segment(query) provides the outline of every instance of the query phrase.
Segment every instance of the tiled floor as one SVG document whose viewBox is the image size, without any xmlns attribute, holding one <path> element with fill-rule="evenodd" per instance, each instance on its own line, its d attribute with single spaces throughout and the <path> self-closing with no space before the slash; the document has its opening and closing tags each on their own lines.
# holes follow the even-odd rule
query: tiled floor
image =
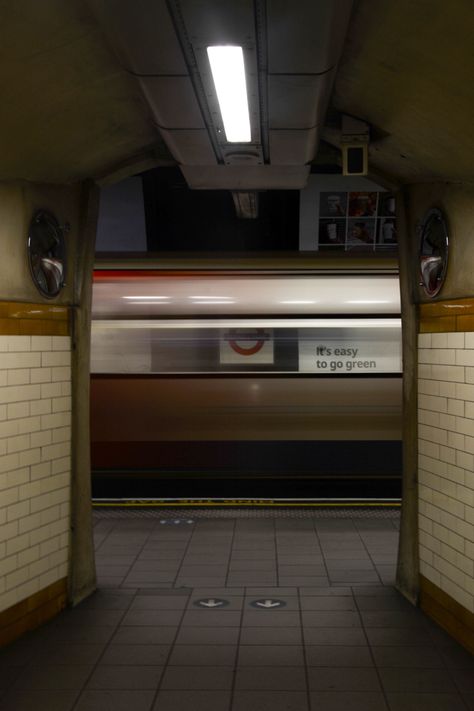
<svg viewBox="0 0 474 711">
<path fill-rule="evenodd" d="M 423 615 L 404 600 L 392 587 L 398 534 L 396 518 L 318 518 L 317 514 L 310 518 L 202 519 L 174 524 L 171 519 L 100 519 L 96 526 L 97 558 L 101 590 L 75 609 L 67 611 L 51 623 L 6 649 L 0 658 L 1 711 L 288 711 L 474 711 L 474 660 Z"/>
</svg>

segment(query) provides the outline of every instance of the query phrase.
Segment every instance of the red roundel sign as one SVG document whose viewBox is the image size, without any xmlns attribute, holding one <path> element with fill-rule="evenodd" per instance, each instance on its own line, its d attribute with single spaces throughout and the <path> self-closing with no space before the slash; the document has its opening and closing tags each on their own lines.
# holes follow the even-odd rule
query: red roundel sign
<svg viewBox="0 0 474 711">
<path fill-rule="evenodd" d="M 255 329 L 255 332 L 239 333 L 239 334 L 234 330 L 229 331 L 227 338 L 230 347 L 238 354 L 244 356 L 251 356 L 259 352 L 263 347 L 267 339 L 267 337 L 263 329 Z"/>
</svg>

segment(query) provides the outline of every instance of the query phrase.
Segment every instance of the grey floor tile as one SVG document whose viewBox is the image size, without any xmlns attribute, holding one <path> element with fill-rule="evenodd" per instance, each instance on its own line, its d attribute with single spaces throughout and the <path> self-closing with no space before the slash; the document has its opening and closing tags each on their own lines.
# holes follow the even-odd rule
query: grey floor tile
<svg viewBox="0 0 474 711">
<path fill-rule="evenodd" d="M 367 640 L 362 628 L 312 627 L 305 627 L 303 631 L 305 643 L 307 645 L 323 645 L 363 646 L 367 645 Z"/>
<path fill-rule="evenodd" d="M 45 639 L 48 644 L 65 642 L 63 643 L 79 644 L 83 643 L 90 644 L 106 644 L 114 634 L 117 629 L 113 627 L 101 626 L 91 627 L 75 625 L 73 626 L 53 626 L 49 625 L 45 635 Z"/>
<path fill-rule="evenodd" d="M 427 631 L 433 644 L 440 648 L 455 647 L 459 647 L 458 642 L 443 629 L 436 624 L 436 623 L 426 616 L 424 616 L 425 628 Z"/>
<path fill-rule="evenodd" d="M 141 573 L 148 573 L 157 572 L 161 573 L 172 572 L 176 573 L 180 566 L 179 562 L 164 560 L 147 560 L 143 561 L 139 561 L 133 564 L 126 572 L 128 572 L 130 576 L 137 576 Z"/>
<path fill-rule="evenodd" d="M 324 668 L 312 667 L 308 667 L 308 682 L 310 690 L 315 691 L 381 691 L 380 683 L 375 669 L 371 668 L 344 668 L 342 672 L 341 667 L 328 667 Z"/>
<path fill-rule="evenodd" d="M 123 690 L 117 691 L 111 690 L 89 691 L 82 694 L 74 711 L 131 711 L 150 711 L 153 701 L 155 695 L 154 691 L 138 691 Z"/>
<path fill-rule="evenodd" d="M 362 611 L 361 616 L 363 624 L 366 628 L 407 628 L 405 629 L 422 628 L 426 625 L 423 615 L 413 607 L 413 610 L 397 611 Z"/>
<path fill-rule="evenodd" d="M 302 586 L 300 589 L 300 594 L 301 598 L 319 596 L 337 596 L 352 597 L 353 593 L 351 587 L 345 586 L 336 586 L 332 587 L 318 586 Z"/>
<path fill-rule="evenodd" d="M 389 595 L 384 596 L 382 595 L 357 595 L 356 599 L 359 610 L 366 612 L 367 611 L 414 611 L 414 606 L 401 596 Z"/>
<path fill-rule="evenodd" d="M 306 611 L 357 611 L 356 605 L 354 599 L 348 596 L 320 596 L 306 596 L 301 598 L 301 610 Z"/>
<path fill-rule="evenodd" d="M 400 692 L 455 693 L 456 689 L 448 671 L 443 669 L 409 668 L 389 668 L 383 667 L 378 669 L 383 687 L 386 692 Z"/>
<path fill-rule="evenodd" d="M 246 690 L 265 690 L 274 691 L 278 690 L 295 691 L 302 691 L 306 690 L 306 676 L 304 668 L 292 666 L 287 667 L 281 666 L 275 667 L 259 666 L 244 668 L 238 668 L 236 674 L 235 688 Z"/>
<path fill-rule="evenodd" d="M 445 663 L 438 651 L 432 646 L 380 646 L 372 648 L 375 664 L 380 667 L 401 667 L 424 668 L 445 668 Z"/>
<path fill-rule="evenodd" d="M 42 664 L 55 665 L 95 665 L 104 650 L 106 644 L 93 645 L 95 644 L 76 644 L 58 643 L 60 644 L 45 645 L 41 652 L 40 656 Z"/>
<path fill-rule="evenodd" d="M 175 645 L 168 662 L 168 666 L 215 666 L 213 667 L 225 666 L 229 667 L 235 664 L 237 653 L 237 645 L 213 645 L 209 644 L 205 645 L 182 645 Z"/>
<path fill-rule="evenodd" d="M 186 611 L 182 622 L 182 626 L 197 626 L 195 627 L 210 626 L 237 627 L 240 625 L 241 615 L 241 611 L 228 611 L 225 609 L 218 609 L 200 610 L 194 608 Z"/>
<path fill-rule="evenodd" d="M 139 573 L 132 573 L 127 576 L 123 583 L 130 586 L 139 587 L 150 584 L 154 585 L 158 585 L 162 583 L 173 583 L 175 576 L 174 570 L 173 572 L 151 572 L 147 573 L 143 572 Z"/>
<path fill-rule="evenodd" d="M 13 686 L 14 689 L 29 690 L 52 690 L 56 691 L 75 690 L 80 690 L 93 670 L 93 665 L 59 665 L 37 664 L 28 667 L 24 669 L 22 674 L 18 677 Z"/>
<path fill-rule="evenodd" d="M 110 644 L 104 654 L 100 661 L 100 665 L 131 665 L 140 666 L 144 665 L 159 666 L 166 663 L 172 645 L 165 645 L 141 644 L 137 645 L 125 644 Z"/>
<path fill-rule="evenodd" d="M 371 559 L 367 558 L 368 559 L 343 559 L 327 560 L 327 566 L 330 573 L 342 570 L 347 570 L 374 571 L 374 565 Z"/>
<path fill-rule="evenodd" d="M 102 563 L 96 561 L 97 571 L 99 575 L 108 576 L 125 576 L 128 574 L 131 567 L 130 565 L 121 566 L 117 565 L 109 565 Z"/>
<path fill-rule="evenodd" d="M 318 586 L 329 585 L 329 580 L 327 576 L 286 576 L 280 575 L 279 578 L 280 584 L 285 585 L 308 586 Z"/>
<path fill-rule="evenodd" d="M 242 625 L 245 627 L 276 627 L 280 626 L 285 627 L 300 627 L 300 613 L 295 611 L 288 611 L 284 608 L 276 610 L 272 609 L 250 609 L 246 608 L 244 612 Z"/>
<path fill-rule="evenodd" d="M 457 687 L 461 692 L 466 693 L 474 693 L 474 674 L 471 668 L 459 668 L 455 669 L 452 669 L 451 673 L 455 683 Z"/>
<path fill-rule="evenodd" d="M 73 609 L 67 609 L 53 621 L 53 625 L 59 627 L 65 626 L 96 627 L 116 627 L 120 622 L 124 615 L 124 610 L 98 609 L 86 609 L 78 607 Z"/>
<path fill-rule="evenodd" d="M 187 604 L 187 596 L 179 595 L 138 595 L 133 601 L 130 607 L 130 610 L 183 610 Z"/>
<path fill-rule="evenodd" d="M 304 666 L 303 647 L 292 645 L 250 645 L 246 646 L 241 646 L 239 650 L 238 661 L 238 666 L 242 667 L 247 666 L 253 667 L 256 666 Z"/>
<path fill-rule="evenodd" d="M 118 629 L 113 639 L 113 644 L 159 644 L 169 644 L 173 642 L 177 631 L 177 626 L 173 627 L 155 626 L 131 626 Z"/>
<path fill-rule="evenodd" d="M 16 666 L 22 667 L 31 661 L 44 647 L 48 642 L 48 638 L 47 631 L 48 625 L 43 626 L 45 627 L 26 634 L 23 637 L 8 645 L 0 649 L 0 668 L 5 669 Z"/>
<path fill-rule="evenodd" d="M 222 576 L 214 578 L 209 577 L 193 576 L 179 576 L 175 582 L 175 587 L 193 587 L 191 588 L 206 586 L 204 585 L 209 585 L 217 587 L 225 586 L 226 582 L 226 576 Z"/>
<path fill-rule="evenodd" d="M 234 585 L 255 586 L 266 585 L 277 585 L 277 577 L 275 573 L 269 571 L 260 572 L 251 570 L 249 571 L 230 572 L 227 579 L 227 584 L 231 586 Z"/>
<path fill-rule="evenodd" d="M 303 577 L 326 576 L 327 572 L 326 566 L 323 564 L 317 564 L 313 562 L 312 564 L 282 564 L 281 560 L 279 560 L 278 569 L 280 575 L 284 577 Z"/>
<path fill-rule="evenodd" d="M 241 631 L 240 644 L 243 645 L 300 645 L 302 642 L 302 633 L 300 627 L 243 627 Z"/>
<path fill-rule="evenodd" d="M 308 711 L 307 692 L 289 691 L 243 691 L 239 690 L 234 692 L 234 698 L 232 711 L 264 711 Z"/>
<path fill-rule="evenodd" d="M 126 610 L 132 602 L 134 596 L 120 592 L 106 592 L 102 590 L 98 590 L 78 606 L 78 609 L 91 609 L 100 610 L 104 609 L 109 610 Z"/>
<path fill-rule="evenodd" d="M 294 586 L 280 586 L 275 587 L 269 586 L 256 587 L 250 586 L 246 588 L 246 594 L 247 598 L 251 597 L 258 598 L 272 596 L 280 598 L 293 597 L 297 597 L 298 593 L 298 588 Z"/>
<path fill-rule="evenodd" d="M 359 546 L 351 548 L 341 547 L 336 545 L 333 547 L 324 546 L 323 551 L 323 556 L 328 561 L 346 560 L 349 559 L 354 561 L 359 560 L 368 561 L 370 558 L 366 550 L 363 546 Z"/>
<path fill-rule="evenodd" d="M 176 641 L 176 645 L 203 645 L 207 644 L 214 645 L 236 645 L 239 640 L 240 631 L 239 627 L 222 627 L 218 626 L 210 627 L 198 627 L 189 626 L 180 628 Z"/>
<path fill-rule="evenodd" d="M 128 611 L 122 621 L 122 627 L 127 626 L 175 626 L 179 624 L 183 614 L 181 610 L 155 610 L 132 610 Z"/>
<path fill-rule="evenodd" d="M 124 580 L 124 576 L 114 577 L 104 577 L 98 570 L 97 575 L 97 583 L 100 588 L 104 590 L 113 590 L 121 588 Z M 130 587 L 135 587 L 131 585 Z"/>
<path fill-rule="evenodd" d="M 388 711 L 388 709 L 383 694 L 379 692 L 366 692 L 362 691 L 340 692 L 331 692 L 322 691 L 310 693 L 312 711 L 352 711 Z"/>
<path fill-rule="evenodd" d="M 380 579 L 376 571 L 355 570 L 347 569 L 348 570 L 329 571 L 329 578 L 331 582 L 336 583 L 341 582 L 347 584 L 352 584 L 361 582 L 365 583 L 370 582 L 379 582 Z"/>
<path fill-rule="evenodd" d="M 461 699 L 458 695 L 447 693 L 388 693 L 387 695 L 390 711 L 466 711 L 466 707 Z"/>
<path fill-rule="evenodd" d="M 3 693 L 17 681 L 19 677 L 23 674 L 24 666 L 4 666 L 0 666 L 0 697 L 2 693 Z"/>
<path fill-rule="evenodd" d="M 322 554 L 314 554 L 309 556 L 291 555 L 278 555 L 278 564 L 281 566 L 295 566 L 293 565 L 304 566 L 309 565 L 311 566 L 316 565 L 325 567 L 325 560 Z"/>
<path fill-rule="evenodd" d="M 191 667 L 168 667 L 165 672 L 161 685 L 161 689 L 202 689 L 231 690 L 234 676 L 232 667 L 193 666 Z"/>
<path fill-rule="evenodd" d="M 307 627 L 361 627 L 361 621 L 358 612 L 338 610 L 334 611 L 329 610 L 327 611 L 304 611 L 302 614 L 303 625 Z"/>
<path fill-rule="evenodd" d="M 200 586 L 193 589 L 191 599 L 207 597 L 223 597 L 227 598 L 229 596 L 234 597 L 243 597 L 245 593 L 245 588 L 241 586 L 237 587 L 224 586 L 220 587 Z"/>
<path fill-rule="evenodd" d="M 171 549 L 143 549 L 137 558 L 137 561 L 156 560 L 168 560 L 178 565 L 182 559 L 182 554 Z"/>
<path fill-rule="evenodd" d="M 433 643 L 427 631 L 421 628 L 410 629 L 406 628 L 367 628 L 366 632 L 370 645 L 377 646 L 429 646 Z"/>
<path fill-rule="evenodd" d="M 227 564 L 209 565 L 198 565 L 190 563 L 183 564 L 180 569 L 180 577 L 199 577 L 203 578 L 207 577 L 212 578 L 221 577 L 227 573 Z"/>
<path fill-rule="evenodd" d="M 232 551 L 232 556 L 231 561 L 232 563 L 243 560 L 254 561 L 276 561 L 276 555 L 274 550 L 245 550 L 237 549 Z"/>
<path fill-rule="evenodd" d="M 181 690 L 173 690 L 171 691 L 160 691 L 152 711 L 227 711 L 230 709 L 231 691 L 195 690 L 191 691 Z"/>
<path fill-rule="evenodd" d="M 354 589 L 354 593 L 356 598 L 367 596 L 371 597 L 376 596 L 390 597 L 400 599 L 401 595 L 395 588 L 384 586 L 379 584 L 377 585 L 361 585 Z"/>
<path fill-rule="evenodd" d="M 229 565 L 229 572 L 252 571 L 263 571 L 276 573 L 277 566 L 275 561 L 268 560 L 239 559 L 241 560 L 232 560 Z"/>
<path fill-rule="evenodd" d="M 2 711 L 70 711 L 77 697 L 77 691 L 70 691 L 37 690 L 33 691 L 17 691 L 10 693 L 2 699 L 0 706 Z"/>
<path fill-rule="evenodd" d="M 102 689 L 115 690 L 150 690 L 157 689 L 163 670 L 162 666 L 110 665 L 104 665 L 96 668 L 87 686 L 88 690 L 98 690 Z"/>
<path fill-rule="evenodd" d="M 306 662 L 308 666 L 327 667 L 373 667 L 374 663 L 368 647 L 364 646 L 324 645 L 306 645 Z"/>
<path fill-rule="evenodd" d="M 465 649 L 457 645 L 456 646 L 440 647 L 438 648 L 439 652 L 448 668 L 470 669 L 474 671 L 474 655 L 470 653 Z"/>
<path fill-rule="evenodd" d="M 474 711 L 474 694 L 464 694 L 463 697 L 462 697 L 469 711 Z"/>
</svg>

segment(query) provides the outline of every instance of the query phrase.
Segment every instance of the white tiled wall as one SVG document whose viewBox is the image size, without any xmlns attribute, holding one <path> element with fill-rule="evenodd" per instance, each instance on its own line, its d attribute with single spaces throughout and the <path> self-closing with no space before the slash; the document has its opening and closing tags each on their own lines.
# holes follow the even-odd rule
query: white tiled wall
<svg viewBox="0 0 474 711">
<path fill-rule="evenodd" d="M 474 333 L 434 333 L 419 335 L 418 368 L 419 468 L 419 513 L 421 573 L 432 582 L 470 611 L 474 613 Z"/>
<path fill-rule="evenodd" d="M 10 607 L 67 575 L 68 555 L 70 483 L 71 404 L 71 365 L 70 338 L 57 336 L 0 336 L 0 612 Z"/>
</svg>

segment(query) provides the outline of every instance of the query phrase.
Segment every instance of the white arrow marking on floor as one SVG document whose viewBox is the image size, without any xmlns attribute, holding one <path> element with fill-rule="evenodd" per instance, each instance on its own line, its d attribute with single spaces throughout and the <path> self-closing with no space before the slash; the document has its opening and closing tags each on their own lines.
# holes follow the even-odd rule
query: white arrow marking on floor
<svg viewBox="0 0 474 711">
<path fill-rule="evenodd" d="M 198 603 L 207 607 L 216 607 L 221 605 L 224 603 L 221 601 L 217 601 L 213 599 L 209 599 L 206 603 L 206 601 L 201 601 Z"/>
<path fill-rule="evenodd" d="M 201 601 L 200 604 L 205 606 L 208 607 L 216 607 L 221 605 L 224 603 L 221 601 L 217 601 L 213 599 L 211 599 L 206 602 L 207 601 Z"/>
<path fill-rule="evenodd" d="M 279 606 L 282 604 L 279 602 L 274 602 L 271 600 L 266 600 L 263 602 L 256 602 L 256 605 L 261 606 L 259 607 L 270 608 Z"/>
</svg>

